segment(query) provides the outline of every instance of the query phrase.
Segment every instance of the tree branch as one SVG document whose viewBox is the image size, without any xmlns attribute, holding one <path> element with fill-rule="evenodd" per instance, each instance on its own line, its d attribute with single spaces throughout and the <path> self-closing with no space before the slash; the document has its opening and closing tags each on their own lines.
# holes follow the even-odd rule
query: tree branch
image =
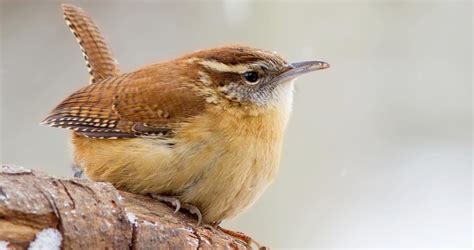
<svg viewBox="0 0 474 250">
<path fill-rule="evenodd" d="M 232 237 L 220 231 L 197 226 L 195 218 L 191 215 L 179 212 L 175 214 L 172 208 L 149 197 L 116 190 L 111 184 L 80 179 L 59 179 L 13 165 L 3 165 L 0 169 L 0 247 L 8 244 L 9 249 L 24 249 L 30 246 L 54 240 L 54 237 L 59 238 L 58 243 L 62 249 L 139 249 L 172 248 L 176 249 L 219 248 L 244 249 L 251 248 L 240 240 Z M 54 245 L 52 241 L 45 244 Z"/>
</svg>

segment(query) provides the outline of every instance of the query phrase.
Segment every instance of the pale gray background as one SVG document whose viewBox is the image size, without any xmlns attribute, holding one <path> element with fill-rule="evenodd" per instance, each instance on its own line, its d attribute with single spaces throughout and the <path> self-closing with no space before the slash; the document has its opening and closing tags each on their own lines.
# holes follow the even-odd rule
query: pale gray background
<svg viewBox="0 0 474 250">
<path fill-rule="evenodd" d="M 447 248 L 470 247 L 472 242 L 472 151 L 471 147 L 472 85 L 472 2 L 466 1 L 349 1 L 260 1 L 166 1 L 74 2 L 88 11 L 95 19 L 110 43 L 123 71 L 129 71 L 149 63 L 172 58 L 193 50 L 231 43 L 241 43 L 277 51 L 291 61 L 306 59 L 321 59 L 331 63 L 332 69 L 301 77 L 298 81 L 293 115 L 287 132 L 281 168 L 277 180 L 250 210 L 225 224 L 228 228 L 241 230 L 270 246 L 284 248 L 309 247 L 317 248 L 354 247 L 443 247 Z M 88 77 L 79 48 L 63 21 L 59 1 L 2 1 L 1 10 L 1 131 L 2 161 L 42 170 L 57 176 L 70 176 L 71 157 L 68 142 L 69 131 L 38 126 L 38 122 L 66 95 L 86 84 Z"/>
</svg>

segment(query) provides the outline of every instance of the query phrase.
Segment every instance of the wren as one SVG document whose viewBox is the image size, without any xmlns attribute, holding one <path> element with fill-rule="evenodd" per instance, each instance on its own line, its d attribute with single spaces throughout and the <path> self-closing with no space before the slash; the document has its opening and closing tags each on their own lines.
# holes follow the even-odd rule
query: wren
<svg viewBox="0 0 474 250">
<path fill-rule="evenodd" d="M 291 112 L 295 78 L 305 73 L 328 68 L 328 63 L 317 61 L 289 63 L 277 53 L 240 45 L 226 46 L 198 51 L 170 60 L 147 66 L 129 73 L 120 73 L 116 61 L 94 22 L 81 10 L 70 5 L 63 5 L 66 20 L 81 46 L 91 77 L 91 83 L 73 93 L 52 110 L 43 123 L 53 127 L 71 129 L 75 164 L 92 180 L 109 182 L 119 189 L 141 194 L 152 194 L 168 201 L 188 204 L 196 208 L 204 223 L 217 223 L 241 213 L 254 202 L 274 179 L 279 165 L 285 129 Z"/>
</svg>

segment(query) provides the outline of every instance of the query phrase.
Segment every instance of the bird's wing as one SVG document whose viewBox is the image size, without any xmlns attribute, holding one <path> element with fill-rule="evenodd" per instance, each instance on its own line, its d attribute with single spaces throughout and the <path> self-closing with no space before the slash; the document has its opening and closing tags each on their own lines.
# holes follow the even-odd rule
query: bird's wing
<svg viewBox="0 0 474 250">
<path fill-rule="evenodd" d="M 118 65 L 106 41 L 100 32 L 97 26 L 92 19 L 88 16 L 86 12 L 80 8 L 70 4 L 64 4 L 62 5 L 64 17 L 68 26 L 80 45 L 89 72 L 91 76 L 91 80 L 90 83 L 98 82 L 111 77 L 119 75 L 119 70 Z"/>
<path fill-rule="evenodd" d="M 110 78 L 104 81 L 89 85 L 74 93 L 57 106 L 43 122 L 53 127 L 60 127 L 70 129 L 85 136 L 97 138 L 123 138 L 153 136 L 171 137 L 174 130 L 181 123 L 192 117 L 201 113 L 205 107 L 205 100 L 194 92 L 192 86 L 183 79 L 172 78 L 173 73 L 167 77 L 162 74 L 153 74 L 148 70 L 145 70 Z"/>
</svg>

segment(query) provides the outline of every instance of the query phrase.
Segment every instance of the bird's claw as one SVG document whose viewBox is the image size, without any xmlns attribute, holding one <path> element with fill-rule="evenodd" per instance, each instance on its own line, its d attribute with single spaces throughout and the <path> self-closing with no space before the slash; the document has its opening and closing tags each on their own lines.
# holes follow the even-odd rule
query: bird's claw
<svg viewBox="0 0 474 250">
<path fill-rule="evenodd" d="M 182 204 L 178 198 L 170 196 L 166 196 L 154 194 L 150 194 L 152 198 L 156 199 L 156 200 L 171 204 L 175 209 L 174 213 L 177 213 L 181 208 L 185 209 L 190 213 L 196 215 L 198 222 L 197 220 L 197 225 L 200 226 L 202 222 L 202 214 L 199 209 L 195 206 L 185 203 Z"/>
<path fill-rule="evenodd" d="M 197 224 L 199 226 L 201 225 L 202 221 L 202 214 L 199 209 L 195 206 L 188 204 L 184 204 L 183 203 L 182 208 L 186 209 L 189 213 L 196 215 L 197 219 L 198 219 Z"/>
<path fill-rule="evenodd" d="M 268 250 L 269 248 L 261 245 L 251 237 L 241 232 L 232 231 L 232 230 L 225 229 L 217 225 L 215 228 L 231 236 L 239 239 L 243 241 L 248 245 L 250 246 L 253 244 L 257 246 L 257 249 L 262 250 Z"/>
<path fill-rule="evenodd" d="M 180 210 L 181 206 L 181 202 L 177 198 L 170 196 L 165 196 L 153 194 L 151 194 L 151 197 L 159 201 L 165 202 L 171 204 L 175 209 L 174 213 L 176 213 Z"/>
</svg>

